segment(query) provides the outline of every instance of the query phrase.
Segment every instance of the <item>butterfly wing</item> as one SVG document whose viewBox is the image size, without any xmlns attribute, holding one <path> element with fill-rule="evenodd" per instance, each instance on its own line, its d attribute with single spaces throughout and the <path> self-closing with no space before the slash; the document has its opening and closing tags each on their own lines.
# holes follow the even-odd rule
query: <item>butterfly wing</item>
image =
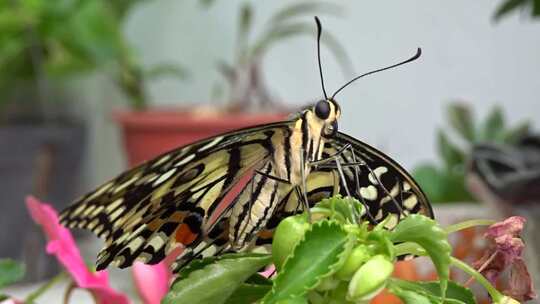
<svg viewBox="0 0 540 304">
<path fill-rule="evenodd" d="M 406 170 L 388 156 L 374 148 L 348 135 L 338 132 L 334 138 L 328 140 L 323 151 L 323 159 L 336 155 L 343 173 L 343 179 L 335 162 L 330 161 L 312 170 L 306 179 L 307 195 L 311 206 L 323 199 L 339 194 L 343 196 L 351 195 L 360 201 L 366 208 L 364 219 L 376 224 L 389 217 L 385 225 L 388 229 L 392 229 L 404 216 L 413 213 L 419 213 L 433 218 L 433 213 L 429 201 L 419 186 Z M 293 191 L 283 198 L 274 214 L 264 229 L 258 234 L 256 244 L 263 245 L 272 243 L 272 232 L 283 218 L 301 212 L 302 207 Z"/>
<path fill-rule="evenodd" d="M 365 205 L 367 212 L 365 217 L 373 223 L 377 223 L 389 217 L 386 227 L 391 229 L 405 216 L 412 213 L 419 213 L 433 218 L 433 212 L 428 199 L 419 186 L 409 173 L 396 162 L 387 155 L 363 142 L 343 133 L 339 133 L 326 144 L 323 157 L 327 157 L 343 149 L 343 153 L 338 154 L 338 159 L 342 168 L 344 179 L 339 179 L 339 190 L 342 195 L 347 195 L 347 191 Z M 328 180 L 335 180 L 335 176 L 340 174 L 335 161 L 330 169 L 321 169 L 322 172 L 332 172 L 332 176 Z"/>
<path fill-rule="evenodd" d="M 121 268 L 129 266 L 137 259 L 152 264 L 159 262 L 180 243 L 186 246 L 193 245 L 202 238 L 202 227 L 234 184 L 249 170 L 264 161 L 272 152 L 272 136 L 279 130 L 287 127 L 289 122 L 280 122 L 241 130 L 210 138 L 163 154 L 122 174 L 82 197 L 61 213 L 61 221 L 65 226 L 89 229 L 99 236 L 106 238 L 106 246 L 98 256 L 97 269 L 103 269 L 113 262 Z"/>
</svg>

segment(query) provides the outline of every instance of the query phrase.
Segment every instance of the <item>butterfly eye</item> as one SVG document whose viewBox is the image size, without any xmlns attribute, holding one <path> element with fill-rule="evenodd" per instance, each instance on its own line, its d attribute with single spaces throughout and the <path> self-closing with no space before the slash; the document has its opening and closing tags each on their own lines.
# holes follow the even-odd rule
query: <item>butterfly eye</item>
<svg viewBox="0 0 540 304">
<path fill-rule="evenodd" d="M 317 117 L 323 120 L 327 119 L 329 117 L 330 113 L 330 107 L 328 102 L 324 100 L 318 101 L 315 107 L 315 113 Z"/>
</svg>

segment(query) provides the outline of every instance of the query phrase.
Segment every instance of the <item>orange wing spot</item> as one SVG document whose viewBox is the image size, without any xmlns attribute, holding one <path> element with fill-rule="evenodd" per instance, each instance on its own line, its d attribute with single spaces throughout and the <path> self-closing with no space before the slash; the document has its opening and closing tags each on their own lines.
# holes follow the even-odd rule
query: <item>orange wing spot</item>
<svg viewBox="0 0 540 304">
<path fill-rule="evenodd" d="M 263 230 L 258 233 L 258 237 L 264 239 L 269 239 L 273 237 L 273 231 L 271 230 Z"/>
<path fill-rule="evenodd" d="M 193 242 L 197 239 L 198 235 L 192 232 L 187 224 L 182 224 L 176 229 L 175 240 L 180 243 L 181 243 L 186 246 L 190 245 Z"/>
</svg>

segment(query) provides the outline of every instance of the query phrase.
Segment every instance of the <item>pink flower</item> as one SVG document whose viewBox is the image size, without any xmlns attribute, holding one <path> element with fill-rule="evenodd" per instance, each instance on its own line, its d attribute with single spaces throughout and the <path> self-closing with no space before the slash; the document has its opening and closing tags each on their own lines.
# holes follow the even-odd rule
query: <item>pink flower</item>
<svg viewBox="0 0 540 304">
<path fill-rule="evenodd" d="M 49 254 L 55 255 L 58 260 L 70 274 L 77 287 L 86 289 L 90 291 L 96 299 L 97 303 L 102 304 L 125 304 L 130 303 L 129 299 L 123 294 L 116 291 L 109 286 L 108 274 L 106 271 L 92 272 L 87 268 L 72 236 L 68 229 L 60 225 L 57 213 L 50 205 L 41 202 L 32 196 L 27 196 L 26 201 L 27 207 L 33 220 L 42 227 L 48 239 L 48 243 L 46 249 Z"/>
<path fill-rule="evenodd" d="M 163 261 L 155 265 L 149 265 L 139 262 L 135 262 L 132 267 L 134 280 L 139 294 L 144 304 L 159 304 L 168 292 L 170 280 L 172 279 L 172 274 L 169 266 L 174 262 L 176 257 L 182 252 L 182 248 L 177 248 L 167 255 L 167 256 Z"/>
<path fill-rule="evenodd" d="M 155 265 L 147 265 L 141 262 L 135 262 L 133 265 L 133 273 L 134 279 L 139 295 L 145 304 L 159 304 L 168 291 L 169 287 L 169 282 L 171 275 L 167 265 L 163 262 Z"/>
<path fill-rule="evenodd" d="M 520 301 L 524 301 L 535 298 L 535 294 L 533 290 L 532 281 L 528 271 L 522 258 L 524 248 L 524 244 L 519 235 L 523 229 L 525 222 L 524 217 L 514 216 L 500 222 L 496 223 L 490 226 L 485 234 L 486 239 L 491 242 L 484 256 L 474 263 L 474 266 L 494 285 L 497 279 L 506 269 L 510 269 L 510 277 L 509 288 L 505 293 Z"/>
</svg>

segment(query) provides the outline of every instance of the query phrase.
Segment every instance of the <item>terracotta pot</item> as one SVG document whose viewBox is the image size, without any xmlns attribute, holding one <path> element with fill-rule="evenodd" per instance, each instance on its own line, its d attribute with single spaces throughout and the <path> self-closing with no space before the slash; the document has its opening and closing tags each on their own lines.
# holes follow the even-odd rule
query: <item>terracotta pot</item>
<svg viewBox="0 0 540 304">
<path fill-rule="evenodd" d="M 284 120 L 288 114 L 254 114 L 248 113 L 228 114 L 196 114 L 188 112 L 162 111 L 147 110 L 149 111 L 119 111 L 114 113 L 114 117 L 122 129 L 125 149 L 129 165 L 133 166 L 167 151 L 215 135 L 245 127 Z"/>
</svg>

